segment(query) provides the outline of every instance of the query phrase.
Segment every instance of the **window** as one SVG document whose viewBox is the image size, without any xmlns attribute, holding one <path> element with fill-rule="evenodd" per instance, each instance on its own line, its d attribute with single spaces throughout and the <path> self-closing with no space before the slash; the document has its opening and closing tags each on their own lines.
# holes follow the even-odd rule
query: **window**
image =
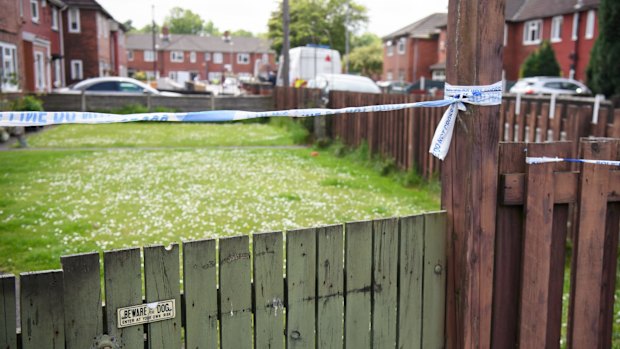
<svg viewBox="0 0 620 349">
<path fill-rule="evenodd" d="M 173 62 L 183 62 L 184 58 L 184 55 L 182 51 L 171 51 L 170 54 L 170 60 Z"/>
<path fill-rule="evenodd" d="M 577 11 L 573 16 L 572 38 L 573 41 L 577 40 L 578 36 L 579 28 L 579 14 Z"/>
<path fill-rule="evenodd" d="M 441 81 L 445 81 L 445 70 L 434 70 L 432 73 L 432 80 Z"/>
<path fill-rule="evenodd" d="M 124 92 L 128 92 L 133 93 L 146 91 L 143 88 L 133 83 L 129 82 L 125 82 L 121 81 L 120 83 L 119 81 L 119 91 Z"/>
<path fill-rule="evenodd" d="M 192 51 L 191 53 L 190 51 L 190 61 L 191 63 L 195 63 L 196 61 L 196 52 Z"/>
<path fill-rule="evenodd" d="M 45 60 L 43 52 L 34 52 L 35 78 L 35 86 L 37 90 L 41 90 L 45 89 L 46 85 L 45 80 Z"/>
<path fill-rule="evenodd" d="M 528 45 L 538 44 L 541 42 L 541 38 L 542 20 L 534 20 L 525 22 L 524 29 L 524 35 L 523 44 Z"/>
<path fill-rule="evenodd" d="M 70 8 L 68 12 L 69 23 L 69 27 L 68 29 L 69 33 L 80 33 L 80 12 L 78 8 Z"/>
<path fill-rule="evenodd" d="M 17 51 L 15 45 L 2 42 L 0 42 L 0 64 L 2 64 L 2 69 L 0 69 L 1 79 L 1 86 L 3 91 L 18 91 L 17 60 Z"/>
<path fill-rule="evenodd" d="M 595 11 L 593 10 L 589 10 L 587 16 L 586 29 L 585 38 L 588 39 L 592 39 L 594 36 L 595 16 Z"/>
<path fill-rule="evenodd" d="M 263 53 L 262 56 L 262 63 L 264 64 L 268 64 L 269 62 L 269 55 L 267 53 Z"/>
<path fill-rule="evenodd" d="M 389 72 L 387 72 L 386 76 L 386 80 L 390 81 L 393 80 L 393 74 L 390 70 Z"/>
<path fill-rule="evenodd" d="M 32 22 L 37 23 L 39 22 L 39 11 L 38 0 L 30 0 L 31 14 Z"/>
<path fill-rule="evenodd" d="M 564 16 L 555 16 L 557 17 L 553 17 L 551 27 L 551 42 L 560 42 L 561 40 L 563 18 L 563 17 Z"/>
<path fill-rule="evenodd" d="M 392 56 L 393 54 L 393 45 L 391 40 L 389 41 L 387 41 L 386 44 L 387 56 Z"/>
<path fill-rule="evenodd" d="M 223 62 L 223 54 L 220 52 L 216 52 L 218 53 L 214 53 L 213 58 L 214 63 L 217 64 L 222 64 Z"/>
<path fill-rule="evenodd" d="M 70 64 L 71 68 L 71 79 L 74 80 L 82 80 L 83 78 L 83 65 L 81 60 L 71 60 Z"/>
<path fill-rule="evenodd" d="M 210 61 L 211 59 L 211 53 L 206 52 L 205 54 L 204 52 L 204 60 L 206 61 Z"/>
<path fill-rule="evenodd" d="M 62 76 L 61 65 L 61 61 L 60 59 L 56 59 L 55 61 L 54 59 L 54 81 L 53 83 L 54 87 L 58 88 L 58 87 L 62 86 Z"/>
<path fill-rule="evenodd" d="M 52 21 L 51 25 L 51 29 L 55 31 L 58 31 L 59 28 L 58 23 L 59 23 L 58 18 L 58 10 L 56 7 L 52 7 L 51 21 Z"/>
<path fill-rule="evenodd" d="M 127 53 L 127 57 L 128 61 L 133 61 L 134 57 L 133 52 L 132 50 L 128 50 Z"/>
<path fill-rule="evenodd" d="M 144 62 L 153 62 L 157 59 L 156 58 L 154 51 L 150 50 L 144 50 L 143 55 L 144 55 L 143 60 L 144 58 Z"/>
<path fill-rule="evenodd" d="M 250 55 L 247 53 L 238 53 L 237 56 L 237 64 L 249 64 L 250 60 Z"/>
<path fill-rule="evenodd" d="M 103 81 L 105 82 L 98 83 L 91 85 L 86 88 L 87 91 L 118 91 L 118 83 L 115 81 Z"/>
<path fill-rule="evenodd" d="M 405 53 L 405 47 L 406 39 L 404 38 L 402 38 L 398 40 L 398 53 L 401 55 Z"/>
</svg>

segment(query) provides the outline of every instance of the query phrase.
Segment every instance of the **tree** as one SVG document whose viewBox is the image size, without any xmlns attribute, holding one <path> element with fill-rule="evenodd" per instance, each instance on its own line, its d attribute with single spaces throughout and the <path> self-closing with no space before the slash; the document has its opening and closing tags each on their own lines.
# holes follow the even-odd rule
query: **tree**
<svg viewBox="0 0 620 349">
<path fill-rule="evenodd" d="M 559 64 L 555 56 L 553 49 L 548 41 L 544 41 L 539 49 L 534 52 L 527 57 L 521 68 L 520 77 L 542 76 L 559 76 L 561 71 Z"/>
<path fill-rule="evenodd" d="M 373 76 L 382 72 L 383 58 L 383 49 L 381 39 L 374 34 L 366 33 L 361 36 L 357 36 L 352 39 L 352 46 L 353 48 L 349 56 L 350 67 L 352 72 L 359 73 L 366 76 Z"/>
<path fill-rule="evenodd" d="M 591 53 L 589 65 L 587 71 L 587 79 L 589 87 L 596 93 L 601 93 L 609 97 L 620 97 L 620 30 L 617 29 L 620 22 L 620 3 L 616 0 L 601 0 L 599 7 L 599 35 Z"/>
<path fill-rule="evenodd" d="M 155 23 L 156 24 L 148 24 L 139 29 L 137 29 L 135 30 L 139 33 L 152 33 L 153 29 L 153 25 L 154 25 L 154 29 L 156 33 L 158 33 L 162 30 L 161 29 L 159 25 Z"/>
<path fill-rule="evenodd" d="M 345 48 L 345 22 L 350 31 L 354 31 L 367 22 L 368 20 L 366 7 L 349 0 L 290 0 L 290 47 L 304 46 L 311 43 L 327 45 L 343 53 Z M 276 52 L 280 52 L 283 44 L 282 23 L 282 8 L 273 12 L 268 23 L 268 36 L 273 42 L 272 46 Z"/>
<path fill-rule="evenodd" d="M 125 28 L 126 32 L 133 32 L 137 31 L 137 27 L 136 29 L 133 25 L 133 23 L 131 19 L 122 23 L 123 27 Z"/>
<path fill-rule="evenodd" d="M 251 32 L 243 29 L 239 29 L 234 31 L 230 34 L 234 37 L 254 37 L 254 34 Z"/>
<path fill-rule="evenodd" d="M 210 19 L 208 22 L 204 22 L 203 25 L 203 32 L 205 35 L 218 37 L 222 35 L 220 31 L 214 24 Z"/>
<path fill-rule="evenodd" d="M 170 10 L 170 14 L 165 19 L 165 23 L 169 28 L 171 34 L 192 34 L 196 35 L 202 33 L 204 28 L 204 22 L 199 15 L 190 10 L 179 7 L 175 7 Z"/>
</svg>

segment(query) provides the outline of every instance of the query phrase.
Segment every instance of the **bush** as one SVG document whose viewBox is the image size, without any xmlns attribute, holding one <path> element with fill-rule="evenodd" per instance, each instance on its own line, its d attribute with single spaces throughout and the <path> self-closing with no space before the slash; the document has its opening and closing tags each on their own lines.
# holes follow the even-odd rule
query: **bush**
<svg viewBox="0 0 620 349">
<path fill-rule="evenodd" d="M 587 74 L 587 81 L 590 88 L 596 93 L 601 93 L 616 100 L 620 100 L 620 64 L 618 63 L 620 59 L 620 32 L 618 29 L 618 24 L 620 20 L 620 3 L 616 0 L 600 0 L 598 17 L 599 19 L 599 35 L 593 49 L 592 48 Z"/>
<path fill-rule="evenodd" d="M 34 96 L 25 96 L 15 100 L 11 104 L 11 110 L 16 111 L 44 111 L 43 105 L 43 101 L 39 99 Z"/>
<path fill-rule="evenodd" d="M 561 70 L 550 43 L 548 41 L 544 41 L 540 48 L 527 57 L 520 69 L 520 75 L 522 78 L 536 76 L 560 76 Z"/>
<path fill-rule="evenodd" d="M 273 117 L 269 119 L 269 123 L 274 126 L 283 128 L 290 132 L 292 139 L 295 144 L 307 144 L 309 139 L 310 133 L 304 126 L 300 120 L 293 119 L 284 117 Z"/>
</svg>

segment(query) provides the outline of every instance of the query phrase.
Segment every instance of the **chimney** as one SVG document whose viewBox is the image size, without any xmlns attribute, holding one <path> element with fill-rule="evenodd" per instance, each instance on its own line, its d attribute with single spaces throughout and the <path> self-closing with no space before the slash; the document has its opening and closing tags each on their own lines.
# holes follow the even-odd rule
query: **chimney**
<svg viewBox="0 0 620 349">
<path fill-rule="evenodd" d="M 169 31 L 169 27 L 168 26 L 164 24 L 162 27 L 162 39 L 166 41 L 169 41 L 170 37 Z"/>
</svg>

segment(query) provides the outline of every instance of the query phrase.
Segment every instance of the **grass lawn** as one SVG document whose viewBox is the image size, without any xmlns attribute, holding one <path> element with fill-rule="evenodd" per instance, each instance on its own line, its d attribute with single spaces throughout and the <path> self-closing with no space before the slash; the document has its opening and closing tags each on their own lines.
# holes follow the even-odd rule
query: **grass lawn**
<svg viewBox="0 0 620 349">
<path fill-rule="evenodd" d="M 438 194 L 426 189 L 406 189 L 393 180 L 349 159 L 336 157 L 326 152 L 311 157 L 311 148 L 201 148 L 197 145 L 217 145 L 205 135 L 221 138 L 226 145 L 286 145 L 286 131 L 267 125 L 182 125 L 134 124 L 95 126 L 64 126 L 40 133 L 29 139 L 30 146 L 70 148 L 0 152 L 0 242 L 0 271 L 13 272 L 58 268 L 60 255 L 152 244 L 164 244 L 186 240 L 297 228 L 411 214 L 439 209 Z M 175 145 L 193 148 L 152 148 L 142 149 L 137 146 L 166 146 L 168 141 Z M 103 150 L 85 150 L 78 147 L 110 147 Z M 273 143 L 265 142 L 264 138 L 272 138 Z M 126 127 L 132 127 L 135 132 L 127 132 Z"/>
</svg>

